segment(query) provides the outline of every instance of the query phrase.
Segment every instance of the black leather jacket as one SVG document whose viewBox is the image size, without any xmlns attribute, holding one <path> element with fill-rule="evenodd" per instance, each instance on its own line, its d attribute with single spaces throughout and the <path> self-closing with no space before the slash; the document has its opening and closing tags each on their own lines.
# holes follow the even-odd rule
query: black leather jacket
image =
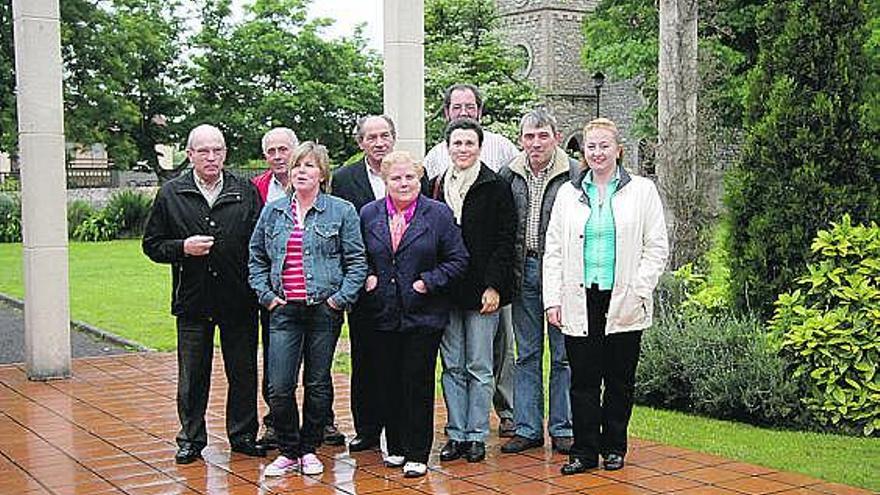
<svg viewBox="0 0 880 495">
<path fill-rule="evenodd" d="M 163 185 L 156 198 L 146 227 L 142 245 L 143 252 L 154 262 L 172 264 L 172 291 L 171 312 L 176 316 L 229 318 L 246 317 L 256 309 L 256 299 L 247 282 L 248 243 L 260 211 L 258 194 L 253 185 L 227 172 L 223 173 L 223 189 L 211 208 L 195 184 L 192 172 L 188 172 Z M 189 256 L 184 254 L 183 241 L 193 235 L 212 235 L 215 240 L 209 254 L 204 256 Z"/>
</svg>

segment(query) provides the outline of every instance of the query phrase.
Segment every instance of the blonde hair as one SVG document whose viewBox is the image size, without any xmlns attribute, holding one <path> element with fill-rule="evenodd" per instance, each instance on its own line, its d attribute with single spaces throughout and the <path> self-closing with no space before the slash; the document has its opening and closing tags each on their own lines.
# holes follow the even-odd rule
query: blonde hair
<svg viewBox="0 0 880 495">
<path fill-rule="evenodd" d="M 306 157 L 310 155 L 314 158 L 321 172 L 321 187 L 323 191 L 326 187 L 330 176 L 330 164 L 329 155 L 326 147 L 311 141 L 304 141 L 295 148 L 287 165 L 287 171 L 289 175 L 292 169 L 302 160 Z M 293 187 L 293 181 L 289 179 L 286 189 L 288 193 L 292 191 Z"/>
<path fill-rule="evenodd" d="M 586 137 L 589 132 L 596 130 L 607 130 L 611 132 L 615 141 L 619 148 L 618 160 L 622 160 L 624 152 L 622 145 L 623 143 L 620 132 L 616 124 L 610 119 L 600 117 L 592 120 L 584 126 L 582 134 L 582 143 L 586 143 Z M 581 153 L 582 151 L 581 164 L 582 168 L 588 168 L 588 165 L 586 161 L 586 154 L 583 148 L 584 144 L 582 145 Z"/>
<path fill-rule="evenodd" d="M 415 160 L 412 154 L 406 151 L 393 151 L 384 157 L 380 165 L 380 174 L 383 180 L 387 180 L 387 176 L 392 165 L 400 163 L 410 164 L 415 170 L 420 181 L 424 174 L 424 167 L 422 163 Z"/>
</svg>

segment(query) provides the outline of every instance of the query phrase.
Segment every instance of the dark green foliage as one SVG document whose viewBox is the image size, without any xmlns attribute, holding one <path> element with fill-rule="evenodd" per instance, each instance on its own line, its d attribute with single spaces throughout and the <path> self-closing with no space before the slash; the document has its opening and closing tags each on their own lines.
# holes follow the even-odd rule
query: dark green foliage
<svg viewBox="0 0 880 495">
<path fill-rule="evenodd" d="M 21 235 L 21 206 L 18 197 L 7 194 L 0 193 L 0 242 L 19 242 L 22 240 Z"/>
<path fill-rule="evenodd" d="M 880 227 L 875 223 L 854 226 L 847 215 L 829 231 L 820 231 L 812 244 L 813 260 L 807 267 L 808 273 L 797 280 L 803 288 L 779 296 L 771 326 L 779 343 L 780 352 L 792 363 L 795 377 L 809 381 L 809 395 L 803 400 L 820 423 L 838 427 L 857 428 L 867 435 L 880 433 L 880 293 Z"/>
<path fill-rule="evenodd" d="M 756 424 L 785 427 L 803 427 L 806 423 L 806 411 L 800 400 L 804 388 L 801 382 L 791 379 L 786 371 L 786 361 L 775 353 L 759 320 L 753 317 L 725 315 L 720 316 L 698 315 L 688 317 L 670 308 L 675 307 L 683 294 L 675 281 L 667 280 L 661 292 L 661 309 L 654 327 L 643 334 L 641 359 L 637 373 L 636 398 L 639 403 Z"/>
<path fill-rule="evenodd" d="M 730 252 L 733 295 L 739 308 L 750 308 L 767 317 L 778 294 L 790 289 L 806 259 L 812 234 L 848 212 L 856 223 L 880 217 L 880 143 L 876 138 L 880 129 L 876 116 L 877 97 L 869 89 L 876 89 L 877 71 L 869 65 L 869 56 L 878 57 L 870 49 L 866 18 L 875 20 L 877 7 L 862 1 L 825 1 L 813 2 L 790 1 L 769 3 L 758 17 L 760 57 L 749 78 L 746 106 L 746 138 L 740 161 L 726 177 L 725 202 L 731 218 Z"/>
<path fill-rule="evenodd" d="M 143 235 L 145 225 L 149 215 L 152 205 L 152 199 L 149 195 L 135 190 L 125 189 L 112 195 L 105 209 L 105 215 L 109 218 L 119 218 L 119 237 L 138 237 Z"/>
<path fill-rule="evenodd" d="M 72 237 L 75 229 L 87 219 L 95 214 L 95 210 L 88 201 L 82 200 L 81 199 L 72 201 L 67 206 L 67 215 L 68 237 Z"/>
<path fill-rule="evenodd" d="M 482 124 L 513 139 L 518 133 L 518 121 L 526 109 L 534 104 L 537 97 L 535 89 L 522 74 L 523 62 L 511 47 L 503 43 L 497 31 L 498 17 L 493 0 L 426 0 L 425 5 L 425 104 L 427 123 L 425 146 L 429 148 L 441 140 L 446 124 L 443 113 L 442 97 L 446 88 L 455 83 L 470 83 L 480 87 L 485 102 Z"/>
<path fill-rule="evenodd" d="M 96 212 L 85 220 L 75 228 L 72 236 L 74 240 L 92 242 L 109 241 L 116 238 L 121 228 L 121 218 L 118 216 L 109 216 L 107 208 Z"/>
<path fill-rule="evenodd" d="M 331 21 L 327 19 L 306 20 L 308 2 L 303 0 L 255 0 L 244 3 L 244 19 L 233 20 L 229 0 L 204 1 L 200 7 L 201 29 L 191 40 L 194 55 L 188 72 L 187 98 L 194 110 L 184 122 L 187 128 L 206 122 L 217 125 L 224 133 L 229 151 L 226 165 L 243 163 L 261 155 L 260 137 L 272 126 L 288 126 L 303 139 L 317 140 L 328 147 L 334 161 L 341 161 L 358 149 L 352 134 L 358 117 L 382 112 L 382 67 L 379 55 L 366 49 L 366 41 L 360 31 L 341 39 L 330 39 L 321 32 Z"/>
</svg>

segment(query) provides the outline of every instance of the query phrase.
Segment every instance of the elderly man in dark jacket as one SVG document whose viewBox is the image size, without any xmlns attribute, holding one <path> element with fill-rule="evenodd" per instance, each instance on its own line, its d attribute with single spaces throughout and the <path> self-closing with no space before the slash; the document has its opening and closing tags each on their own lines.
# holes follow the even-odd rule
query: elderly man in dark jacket
<svg viewBox="0 0 880 495">
<path fill-rule="evenodd" d="M 259 213 L 259 200 L 256 189 L 249 183 L 223 171 L 226 151 L 223 135 L 215 126 L 201 125 L 191 131 L 187 144 L 187 155 L 194 168 L 165 184 L 158 193 L 146 227 L 142 245 L 144 253 L 155 262 L 172 264 L 172 312 L 176 317 L 178 344 L 178 381 L 177 404 L 181 428 L 177 436 L 178 449 L 175 459 L 178 464 L 188 464 L 198 459 L 207 443 L 205 418 L 212 370 L 214 330 L 219 327 L 226 374 L 229 385 L 226 403 L 226 428 L 232 451 L 254 456 L 265 456 L 265 451 L 254 444 L 258 425 L 256 399 L 257 307 L 254 294 L 247 283 L 248 242 Z"/>
</svg>

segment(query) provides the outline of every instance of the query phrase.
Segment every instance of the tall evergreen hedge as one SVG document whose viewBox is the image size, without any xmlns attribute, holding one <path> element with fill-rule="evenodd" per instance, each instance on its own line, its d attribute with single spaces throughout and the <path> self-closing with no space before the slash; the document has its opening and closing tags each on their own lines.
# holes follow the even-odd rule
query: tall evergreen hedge
<svg viewBox="0 0 880 495">
<path fill-rule="evenodd" d="M 725 202 L 731 219 L 730 254 L 733 293 L 738 306 L 769 315 L 777 295 L 790 288 L 805 262 L 814 234 L 848 212 L 856 224 L 880 217 L 880 125 L 878 121 L 877 75 L 878 45 L 878 1 L 828 0 L 820 1 L 792 0 L 768 3 L 759 16 L 759 59 L 749 78 L 746 96 L 745 139 L 742 156 L 725 180 Z"/>
</svg>

